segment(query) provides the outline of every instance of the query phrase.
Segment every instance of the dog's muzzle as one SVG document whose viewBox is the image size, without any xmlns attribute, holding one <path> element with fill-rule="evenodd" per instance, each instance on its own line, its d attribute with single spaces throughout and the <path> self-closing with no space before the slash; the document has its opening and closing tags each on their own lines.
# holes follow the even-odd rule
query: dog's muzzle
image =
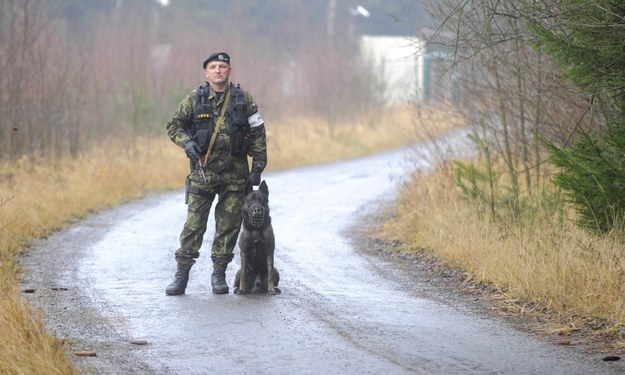
<svg viewBox="0 0 625 375">
<path fill-rule="evenodd" d="M 260 204 L 254 204 L 248 207 L 248 216 L 250 220 L 251 225 L 254 227 L 260 227 L 262 226 L 264 222 L 266 209 Z"/>
</svg>

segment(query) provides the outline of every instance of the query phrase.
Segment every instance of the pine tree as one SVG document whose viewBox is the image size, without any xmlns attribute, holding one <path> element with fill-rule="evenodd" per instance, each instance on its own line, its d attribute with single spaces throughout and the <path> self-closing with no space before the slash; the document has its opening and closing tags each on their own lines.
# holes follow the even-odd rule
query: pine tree
<svg viewBox="0 0 625 375">
<path fill-rule="evenodd" d="M 556 22 L 550 25 L 533 20 L 532 28 L 537 32 L 540 47 L 552 55 L 562 66 L 566 76 L 585 89 L 599 105 L 606 120 L 606 127 L 604 131 L 578 129 L 576 138 L 570 146 L 561 146 L 545 141 L 550 152 L 550 161 L 563 169 L 555 177 L 554 182 L 565 191 L 579 213 L 579 224 L 587 228 L 603 232 L 608 231 L 624 222 L 625 212 L 625 1 L 603 0 L 564 0 L 557 2 L 557 8 L 554 13 Z"/>
</svg>

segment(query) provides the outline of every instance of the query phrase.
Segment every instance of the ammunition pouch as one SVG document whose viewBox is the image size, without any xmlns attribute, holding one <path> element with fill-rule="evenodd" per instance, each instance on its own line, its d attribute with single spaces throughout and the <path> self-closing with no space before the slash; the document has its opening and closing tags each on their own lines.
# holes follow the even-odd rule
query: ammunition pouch
<svg viewBox="0 0 625 375">
<path fill-rule="evenodd" d="M 196 132 L 196 138 L 201 149 L 202 155 L 204 155 L 207 153 L 210 140 L 212 136 L 214 129 L 214 124 L 210 124 L 213 126 L 205 127 L 197 127 Z"/>
<path fill-rule="evenodd" d="M 209 86 L 200 86 L 197 91 L 197 98 L 196 105 L 194 109 L 193 130 L 192 128 L 194 138 L 197 142 L 201 149 L 203 155 L 207 152 L 210 140 L 215 127 L 215 116 L 214 109 L 208 98 L 210 91 Z"/>
<path fill-rule="evenodd" d="M 247 109 L 247 104 L 243 90 L 242 90 L 238 84 L 236 87 L 231 87 L 231 104 L 229 110 L 231 126 L 230 133 L 230 153 L 234 156 L 243 156 L 247 154 L 249 150 L 251 140 L 250 133 L 250 126 L 248 122 Z"/>
<path fill-rule="evenodd" d="M 231 134 L 231 140 L 230 149 L 231 155 L 236 156 L 240 156 L 247 155 L 250 147 L 250 134 L 238 129 Z"/>
</svg>

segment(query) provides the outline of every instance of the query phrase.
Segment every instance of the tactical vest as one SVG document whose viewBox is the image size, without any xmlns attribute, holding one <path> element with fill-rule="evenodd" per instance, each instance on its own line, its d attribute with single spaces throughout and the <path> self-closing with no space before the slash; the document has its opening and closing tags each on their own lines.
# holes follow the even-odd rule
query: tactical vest
<svg viewBox="0 0 625 375">
<path fill-rule="evenodd" d="M 230 140 L 230 151 L 233 156 L 241 156 L 247 154 L 250 142 L 250 127 L 247 114 L 247 103 L 245 98 L 245 94 L 238 84 L 235 86 L 230 82 L 229 92 L 230 96 L 230 102 L 228 107 L 225 112 L 226 120 L 230 125 L 229 129 L 223 129 L 229 136 Z M 200 146 L 202 150 L 202 154 L 206 154 L 212 134 L 215 129 L 215 122 L 221 113 L 214 108 L 209 99 L 210 88 L 207 84 L 199 87 L 196 92 L 197 98 L 194 110 L 194 116 L 192 130 L 193 136 Z"/>
</svg>

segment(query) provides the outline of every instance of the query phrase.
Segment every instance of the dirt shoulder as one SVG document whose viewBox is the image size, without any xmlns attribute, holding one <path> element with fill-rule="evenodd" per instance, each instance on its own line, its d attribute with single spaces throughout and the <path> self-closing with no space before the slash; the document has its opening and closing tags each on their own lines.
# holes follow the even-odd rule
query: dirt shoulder
<svg viewBox="0 0 625 375">
<path fill-rule="evenodd" d="M 511 300 L 505 293 L 492 285 L 480 284 L 471 281 L 465 272 L 447 267 L 425 253 L 406 250 L 406 246 L 401 243 L 385 240 L 375 232 L 380 223 L 384 222 L 386 214 L 383 203 L 380 208 L 359 217 L 347 233 L 355 249 L 372 259 L 378 271 L 398 280 L 407 292 L 494 319 L 501 319 L 520 331 L 531 333 L 554 345 L 572 347 L 590 356 L 590 360 L 614 362 L 614 367 L 625 370 L 625 329 L 619 333 L 610 328 L 607 322 L 596 318 L 583 317 L 572 314 L 563 315 L 547 309 L 539 307 L 528 301 Z"/>
</svg>

